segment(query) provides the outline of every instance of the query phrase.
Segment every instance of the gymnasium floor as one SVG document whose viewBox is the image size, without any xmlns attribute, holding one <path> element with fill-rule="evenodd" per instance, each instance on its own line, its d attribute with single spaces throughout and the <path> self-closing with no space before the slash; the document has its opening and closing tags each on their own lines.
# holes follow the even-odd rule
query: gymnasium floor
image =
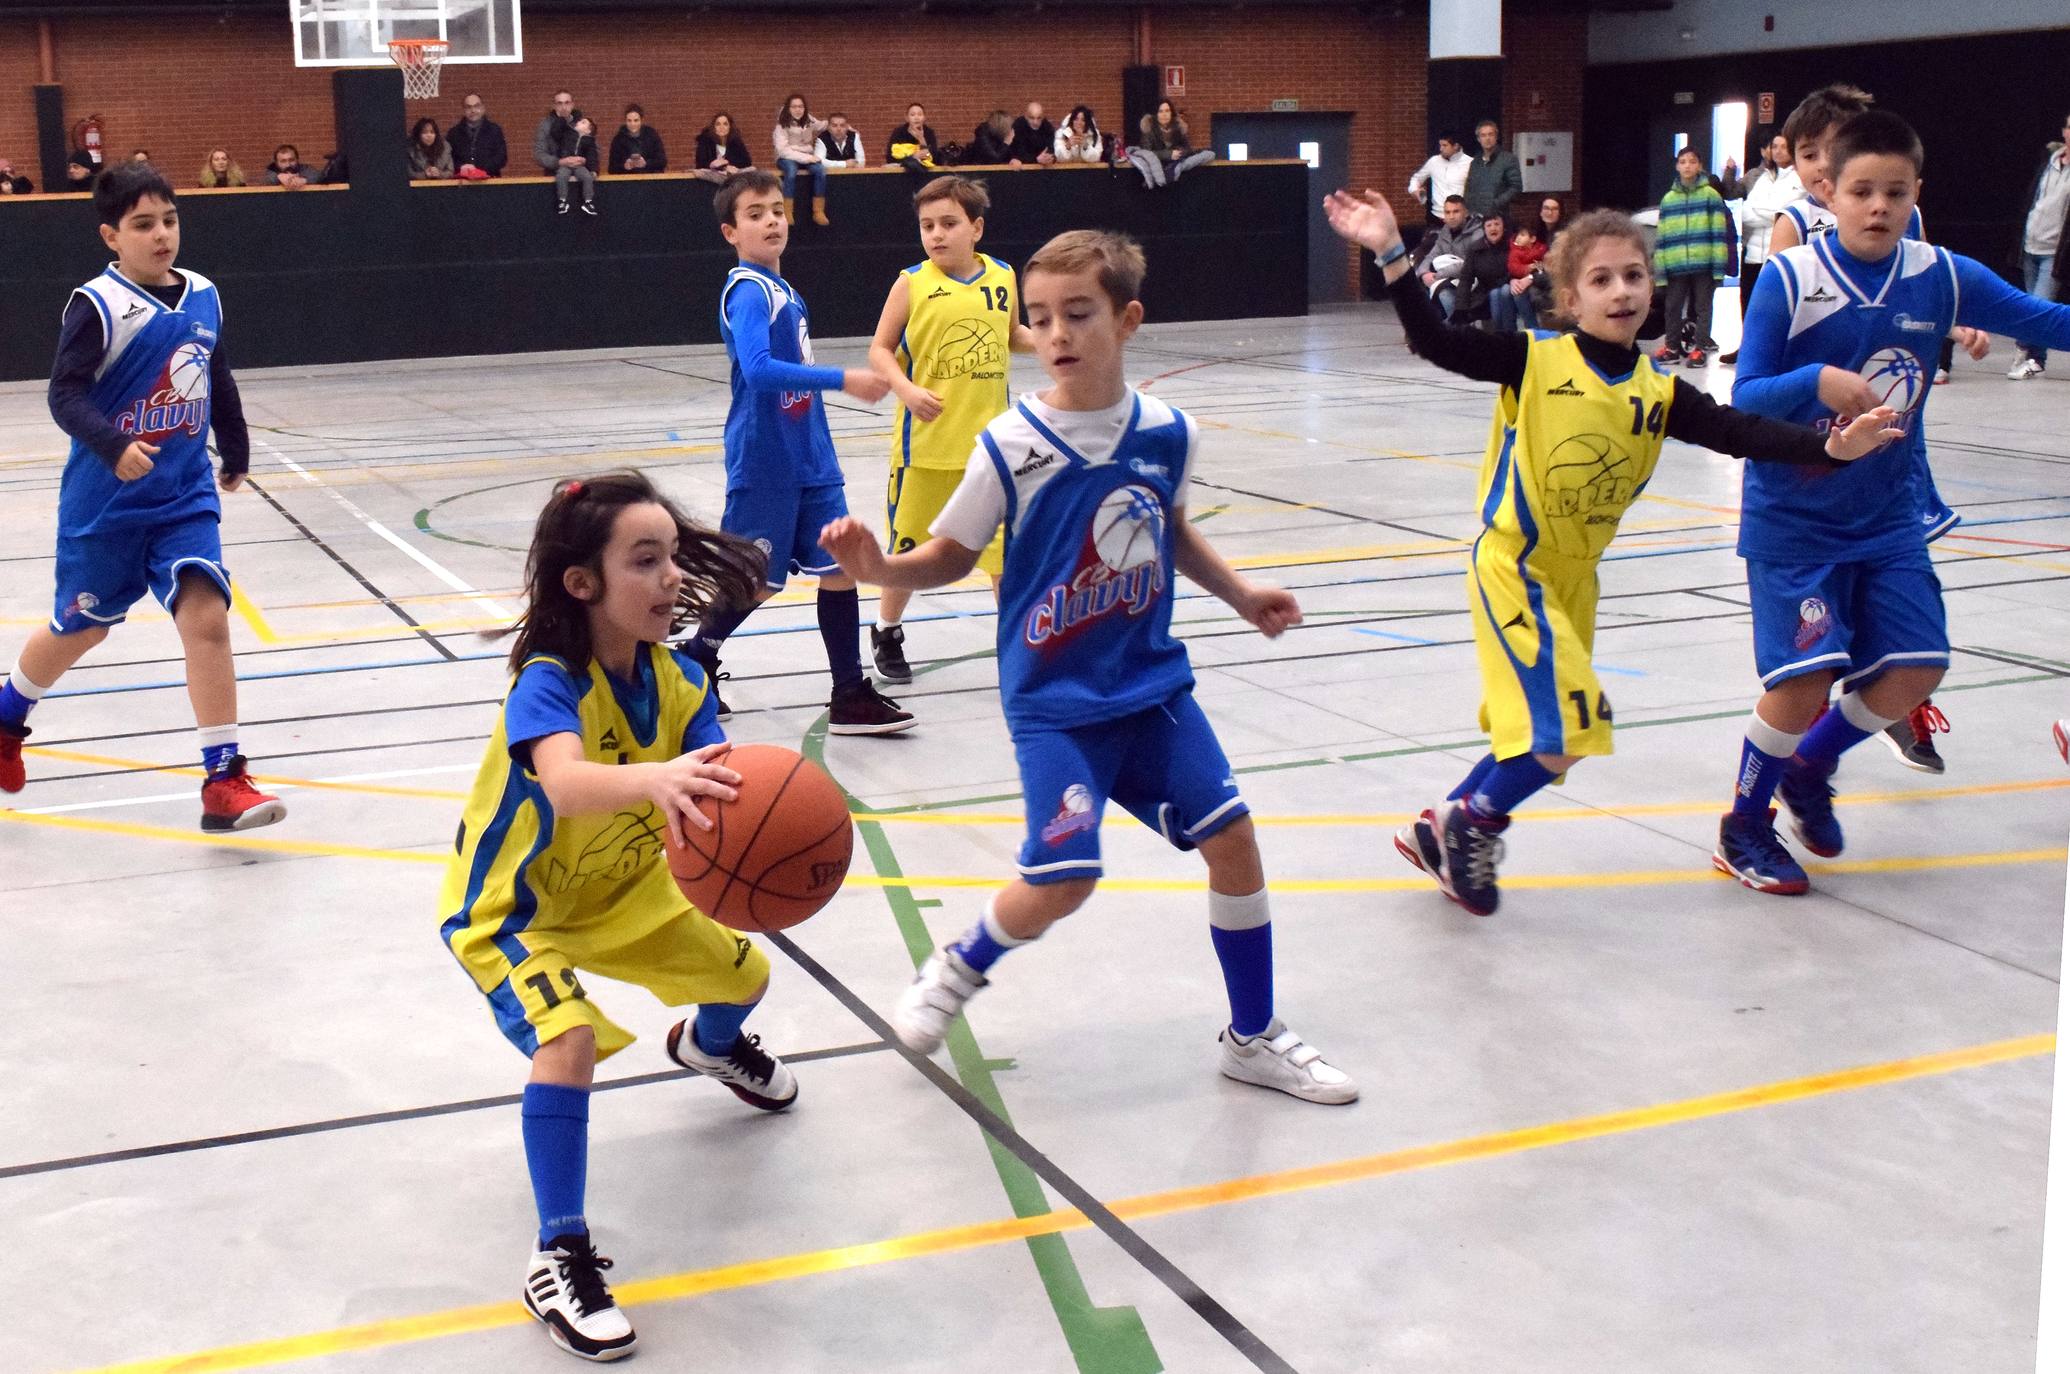
<svg viewBox="0 0 2070 1374">
<path fill-rule="evenodd" d="M 1536 801 L 1511 833 L 1501 914 L 1467 918 L 1395 856 L 1389 835 L 1477 757 L 1476 684 L 1459 572 L 1492 395 L 1410 359 L 1387 312 L 1363 307 L 1297 320 L 1150 327 L 1131 354 L 1136 379 L 1202 418 L 1207 436 L 1190 514 L 1238 562 L 1300 591 L 1308 623 L 1270 644 L 1184 584 L 1179 612 L 1207 708 L 1242 775 L 1275 880 L 1280 1003 L 1290 1022 L 1364 1083 L 1357 1106 L 1320 1108 L 1219 1079 L 1212 1043 L 1224 1012 L 1197 866 L 1121 816 L 1105 832 L 1112 878 L 1090 908 L 1003 966 L 930 1081 L 843 1002 L 886 1008 L 928 946 L 964 927 L 1018 844 L 1017 778 L 995 698 L 989 594 L 975 586 L 920 599 L 908 624 L 921 728 L 895 741 L 822 738 L 823 662 L 803 595 L 760 614 L 729 652 L 735 736 L 818 752 L 866 815 L 849 887 L 784 950 L 756 1028 L 798 1067 L 800 1105 L 775 1119 L 663 1070 L 668 1011 L 634 988 L 590 988 L 642 1041 L 602 1070 L 587 1209 L 652 1367 L 761 1371 L 1733 1371 L 2031 1370 L 2070 787 L 2047 724 L 2070 710 L 2070 383 L 2004 381 L 2009 344 L 1933 396 L 1936 471 L 1968 523 L 1935 547 L 1955 638 L 1944 779 L 1907 772 L 1871 743 L 1841 773 L 1850 848 L 1800 900 L 1757 896 L 1712 875 L 1708 858 L 1754 684 L 1735 527 L 1737 466 L 1675 444 L 1606 563 L 1599 661 L 1617 710 L 1619 752 Z M 440 866 L 504 684 L 498 650 L 474 634 L 511 612 L 530 524 L 554 479 L 637 463 L 707 517 L 720 509 L 724 355 L 700 348 L 245 373 L 258 490 L 225 501 L 247 750 L 293 806 L 285 825 L 221 842 L 196 832 L 191 722 L 171 624 L 142 611 L 39 710 L 29 788 L 0 813 L 10 1110 L 0 1114 L 0 1199 L 15 1265 L 0 1370 L 572 1370 L 515 1303 L 533 1221 L 513 1103 L 525 1070 L 437 939 Z M 60 440 L 36 383 L 0 387 L 0 657 L 48 612 Z M 878 525 L 889 416 L 837 398 L 833 419 L 856 507 Z M 980 1103 L 1009 1114 L 1028 1157 L 986 1144 Z M 1089 1195 L 1111 1209 L 1094 1230 L 1066 1199 Z M 850 340 L 820 343 L 823 361 L 860 361 Z"/>
</svg>

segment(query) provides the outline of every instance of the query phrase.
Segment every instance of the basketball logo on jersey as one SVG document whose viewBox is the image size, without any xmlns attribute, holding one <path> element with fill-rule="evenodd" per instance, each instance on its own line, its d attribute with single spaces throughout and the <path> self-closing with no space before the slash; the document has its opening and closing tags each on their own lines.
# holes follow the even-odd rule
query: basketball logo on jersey
<svg viewBox="0 0 2070 1374">
<path fill-rule="evenodd" d="M 1926 389 L 1927 368 L 1919 356 L 1905 348 L 1887 347 L 1878 350 L 1862 365 L 1861 374 L 1879 399 L 1879 403 L 1894 408 L 1903 416 L 1915 409 L 1923 399 Z"/>
<path fill-rule="evenodd" d="M 973 318 L 957 321 L 944 331 L 942 341 L 929 363 L 929 380 L 954 380 L 966 377 L 995 381 L 1001 374 L 997 369 L 1007 355 L 992 324 L 984 319 Z M 986 368 L 995 369 L 988 372 L 980 372 Z"/>
<path fill-rule="evenodd" d="M 545 890 L 555 897 L 596 881 L 618 881 L 631 876 L 662 853 L 662 840 L 658 813 L 650 805 L 638 811 L 619 811 L 570 866 L 551 858 L 543 876 Z"/>
<path fill-rule="evenodd" d="M 1151 609 L 1165 588 L 1163 552 L 1167 518 L 1162 499 L 1149 487 L 1131 484 L 1110 492 L 1095 509 L 1087 541 L 1070 579 L 1055 584 L 1030 610 L 1023 634 L 1031 646 L 1055 644 L 1120 608 L 1133 617 Z"/>
<path fill-rule="evenodd" d="M 1608 436 L 1589 433 L 1572 435 L 1555 446 L 1548 458 L 1543 499 L 1558 553 L 1587 558 L 1609 537 L 1591 538 L 1588 526 L 1607 526 L 1614 529 L 1638 491 L 1633 460 Z"/>
<path fill-rule="evenodd" d="M 1824 637 L 1832 629 L 1832 620 L 1827 606 L 1819 597 L 1807 597 L 1800 602 L 1800 622 L 1795 635 L 1795 645 L 1800 650 L 1807 649 Z"/>
<path fill-rule="evenodd" d="M 150 443 L 183 430 L 192 435 L 199 435 L 208 423 L 210 350 L 200 343 L 188 342 L 176 348 L 148 394 L 115 419 L 120 431 Z"/>
</svg>

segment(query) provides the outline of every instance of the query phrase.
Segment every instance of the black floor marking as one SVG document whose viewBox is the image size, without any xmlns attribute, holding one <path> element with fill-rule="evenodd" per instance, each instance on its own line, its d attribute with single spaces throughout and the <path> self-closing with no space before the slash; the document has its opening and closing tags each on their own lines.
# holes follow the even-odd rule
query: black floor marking
<svg viewBox="0 0 2070 1374">
<path fill-rule="evenodd" d="M 254 477 L 247 476 L 247 484 L 310 543 L 329 558 L 369 594 L 414 630 L 417 636 L 448 661 L 455 661 L 459 657 L 435 635 L 422 627 L 418 621 L 390 598 L 289 511 Z"/>
<path fill-rule="evenodd" d="M 0 1180 L 58 1172 L 227 1147 L 463 1113 L 521 1104 L 523 1097 L 517 1093 L 252 1131 L 11 1166 L 0 1167 Z M 879 1052 L 891 1046 L 883 1043 L 861 1043 L 783 1056 L 784 1062 L 791 1065 Z M 596 1083 L 591 1093 L 606 1092 L 699 1076 L 690 1070 L 674 1069 Z"/>
<path fill-rule="evenodd" d="M 890 1025 L 849 988 L 781 932 L 764 936 L 900 1055 L 1001 1146 L 1010 1152 L 1213 1328 L 1258 1369 L 1275 1374 L 1298 1374 L 1295 1368 L 1124 1221 L 929 1058 L 910 1051 L 897 1042 Z"/>
<path fill-rule="evenodd" d="M 2023 668 L 2034 672 L 2047 674 L 2060 678 L 2070 678 L 2070 672 L 2049 663 L 2022 658 L 2014 655 L 1986 650 L 1968 646 L 1954 645 L 1953 652 L 1977 657 L 2005 665 Z"/>
<path fill-rule="evenodd" d="M 1396 522 L 1270 494 L 1210 482 L 1193 474 L 1189 479 L 1193 485 L 1216 491 L 1245 496 L 1282 505 L 1320 512 L 1363 524 L 1375 525 L 1429 539 L 1456 541 L 1456 536 L 1440 534 Z"/>
</svg>

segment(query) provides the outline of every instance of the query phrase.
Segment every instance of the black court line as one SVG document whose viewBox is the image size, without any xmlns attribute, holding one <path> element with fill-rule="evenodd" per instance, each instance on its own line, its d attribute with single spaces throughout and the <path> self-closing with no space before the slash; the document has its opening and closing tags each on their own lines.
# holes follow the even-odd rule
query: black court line
<svg viewBox="0 0 2070 1374">
<path fill-rule="evenodd" d="M 247 482 L 273 509 L 308 541 L 329 558 L 368 593 L 415 631 L 416 635 L 449 662 L 459 658 L 439 637 L 424 629 L 418 621 L 390 598 L 295 516 L 254 477 L 247 476 Z"/>
<path fill-rule="evenodd" d="M 768 932 L 764 936 L 909 1063 L 992 1138 L 1010 1152 L 1220 1334 L 1255 1367 L 1270 1374 L 1299 1374 L 1295 1368 L 1117 1215 L 934 1062 L 898 1043 L 889 1024 L 844 984 L 781 932 Z"/>
<path fill-rule="evenodd" d="M 110 1164 L 471 1112 L 522 1104 L 522 1093 L 474 1099 L 335 1119 L 10 1166 L 0 1167 L 0 1180 L 88 1168 Z M 874 1053 L 891 1047 L 883 1043 L 861 1043 L 783 1056 L 785 1064 L 797 1064 Z M 593 1094 L 700 1076 L 694 1071 L 677 1069 L 594 1083 Z"/>
<path fill-rule="evenodd" d="M 2060 678 L 2070 678 L 2070 672 L 2053 664 L 1968 646 L 1956 645 L 1952 647 L 1954 652 L 1974 656 L 2005 665 L 2020 667 L 2034 672 L 2047 674 Z"/>
</svg>

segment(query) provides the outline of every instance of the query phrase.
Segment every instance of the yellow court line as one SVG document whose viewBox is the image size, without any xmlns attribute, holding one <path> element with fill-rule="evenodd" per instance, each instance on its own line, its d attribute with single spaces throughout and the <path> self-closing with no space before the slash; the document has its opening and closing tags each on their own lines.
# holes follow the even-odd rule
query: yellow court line
<svg viewBox="0 0 2070 1374">
<path fill-rule="evenodd" d="M 2057 1037 L 2039 1034 L 1625 1110 L 1130 1197 L 1109 1205 L 1125 1221 L 1171 1215 L 1599 1139 L 1910 1080 L 2053 1054 Z M 1036 1216 L 1004 1219 L 628 1282 L 614 1289 L 619 1304 L 633 1307 L 903 1260 L 979 1249 L 1035 1236 L 1082 1230 L 1091 1225 L 1080 1211 L 1068 1209 Z M 483 1304 L 99 1368 L 82 1374 L 196 1374 L 247 1369 L 522 1325 L 532 1320 L 522 1306 L 509 1302 Z"/>
<path fill-rule="evenodd" d="M 2024 793 L 2070 789 L 2070 779 L 2045 779 L 1894 792 L 1842 794 L 1837 801 L 1848 806 L 1937 801 L 1947 798 Z M 1613 807 L 1574 806 L 1566 809 L 1522 811 L 1512 819 L 1530 823 L 1620 819 L 1638 816 L 1723 815 L 1726 808 L 1715 801 L 1642 804 Z M 946 810 L 857 813 L 853 820 L 882 824 L 968 826 L 1022 826 L 1027 818 L 1014 812 L 963 812 Z M 1397 826 L 1415 819 L 1419 812 L 1395 813 L 1324 813 L 1289 815 L 1252 815 L 1251 820 L 1260 827 L 1332 827 Z M 1140 824 L 1128 816 L 1106 816 L 1102 825 L 1125 829 Z"/>
<path fill-rule="evenodd" d="M 469 794 L 461 791 L 404 787 L 364 782 L 331 781 L 280 776 L 269 773 L 264 780 L 270 783 L 297 788 L 452 801 L 465 801 Z M 87 763 L 122 769 L 146 769 L 169 776 L 203 777 L 204 770 L 197 767 L 167 767 L 146 761 L 39 746 L 24 746 L 24 753 L 66 761 Z"/>
<path fill-rule="evenodd" d="M 239 585 L 233 583 L 231 590 L 231 605 L 259 639 L 264 644 L 277 644 L 281 641 L 258 607 L 247 598 Z"/>
<path fill-rule="evenodd" d="M 214 835 L 156 825 L 0 810 L 0 822 L 155 839 L 219 849 L 240 849 L 297 856 L 356 858 L 418 864 L 443 864 L 448 860 L 443 845 L 437 850 L 386 849 L 315 841 L 287 840 L 232 834 Z M 2037 849 L 1938 856 L 1907 856 L 1806 865 L 1814 875 L 1890 873 L 2063 862 L 2060 849 Z M 1694 865 L 1685 869 L 1619 871 L 1506 877 L 1502 886 L 1512 891 L 1726 882 L 1724 875 Z M 1428 878 L 1274 879 L 1269 886 L 1279 895 L 1365 894 L 1430 890 Z M 997 887 L 1006 880 L 1002 874 L 904 875 L 894 877 L 851 872 L 847 885 L 882 888 L 970 889 Z M 1204 879 L 1101 878 L 1104 890 L 1125 893 L 1200 893 L 1208 890 Z"/>
</svg>

